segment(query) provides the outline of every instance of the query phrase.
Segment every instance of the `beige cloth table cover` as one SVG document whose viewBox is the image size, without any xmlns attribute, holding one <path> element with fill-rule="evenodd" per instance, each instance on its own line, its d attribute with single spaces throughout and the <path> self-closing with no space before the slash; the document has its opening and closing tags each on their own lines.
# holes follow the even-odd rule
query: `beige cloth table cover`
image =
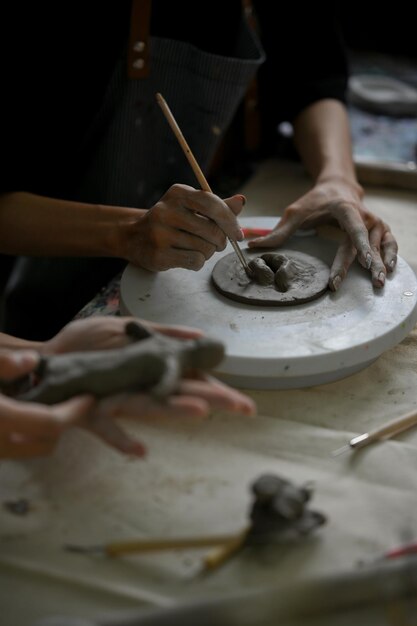
<svg viewBox="0 0 417 626">
<path fill-rule="evenodd" d="M 388 351 L 363 371 L 338 382 L 301 390 L 269 391 L 248 391 L 258 404 L 257 417 L 232 416 L 218 412 L 204 420 L 143 420 L 125 425 L 150 447 L 147 460 L 130 460 L 82 431 L 67 432 L 50 458 L 0 462 L 0 626 L 29 626 L 38 618 L 59 614 L 93 619 L 150 606 L 168 607 L 197 598 L 219 598 L 225 594 L 303 580 L 357 568 L 360 562 L 370 562 L 388 549 L 417 537 L 417 428 L 393 439 L 370 447 L 356 455 L 331 456 L 331 452 L 353 437 L 417 407 L 417 333 L 415 329 L 401 344 Z M 315 491 L 310 506 L 327 514 L 329 522 L 307 539 L 291 545 L 274 545 L 267 549 L 247 549 L 207 577 L 198 576 L 203 551 L 182 551 L 111 559 L 72 554 L 62 549 L 65 543 L 88 545 L 126 539 L 224 533 L 237 531 L 246 525 L 251 498 L 248 485 L 263 472 L 272 472 L 299 483 L 311 482 Z M 308 180 L 298 164 L 270 160 L 262 165 L 242 191 L 248 196 L 244 215 L 273 215 L 308 187 Z M 401 256 L 417 271 L 417 194 L 376 188 L 367 190 L 367 206 L 389 222 L 399 241 Z M 10 513 L 1 503 L 22 498 L 29 499 L 30 512 L 21 516 Z"/>
</svg>

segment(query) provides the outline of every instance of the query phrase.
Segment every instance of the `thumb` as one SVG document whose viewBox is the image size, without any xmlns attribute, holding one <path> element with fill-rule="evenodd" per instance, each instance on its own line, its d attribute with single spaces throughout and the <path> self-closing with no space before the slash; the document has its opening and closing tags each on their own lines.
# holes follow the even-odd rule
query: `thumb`
<svg viewBox="0 0 417 626">
<path fill-rule="evenodd" d="M 0 377 L 9 380 L 23 376 L 34 370 L 38 363 L 40 358 L 38 353 L 32 350 L 20 350 L 12 351 L 6 350 L 0 353 Z"/>
</svg>

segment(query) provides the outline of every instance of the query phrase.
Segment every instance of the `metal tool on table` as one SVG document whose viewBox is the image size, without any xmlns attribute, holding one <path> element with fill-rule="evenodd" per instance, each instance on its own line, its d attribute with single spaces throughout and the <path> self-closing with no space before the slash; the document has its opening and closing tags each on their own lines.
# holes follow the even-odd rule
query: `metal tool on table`
<svg viewBox="0 0 417 626">
<path fill-rule="evenodd" d="M 346 451 L 360 449 L 376 442 L 386 440 L 417 425 L 417 412 L 413 411 L 393 420 L 378 428 L 369 432 L 353 437 L 347 444 L 333 451 L 331 456 L 338 456 Z"/>
</svg>

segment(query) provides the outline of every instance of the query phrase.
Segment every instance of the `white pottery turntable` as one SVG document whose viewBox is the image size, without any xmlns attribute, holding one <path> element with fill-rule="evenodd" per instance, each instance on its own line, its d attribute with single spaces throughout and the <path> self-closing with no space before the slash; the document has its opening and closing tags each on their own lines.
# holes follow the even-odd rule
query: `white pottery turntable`
<svg viewBox="0 0 417 626">
<path fill-rule="evenodd" d="M 121 277 L 121 312 L 164 324 L 176 324 L 192 326 L 203 329 L 208 335 L 222 340 L 226 348 L 226 357 L 214 372 L 217 376 L 235 387 L 251 389 L 278 389 L 306 387 L 338 380 L 356 372 L 367 366 L 384 352 L 401 342 L 417 323 L 417 278 L 410 266 L 399 256 L 394 275 L 389 275 L 382 291 L 372 288 L 368 272 L 355 263 L 337 294 L 328 291 L 317 299 L 303 304 L 280 307 L 264 307 L 240 303 L 223 296 L 216 290 L 211 281 L 212 268 L 222 256 L 233 251 L 230 243 L 223 252 L 216 253 L 198 273 L 178 268 L 156 274 L 128 265 Z M 336 249 L 336 243 L 312 234 L 308 236 L 295 236 L 286 242 L 285 247 L 316 256 L 331 265 Z M 239 220 L 243 227 L 272 228 L 277 222 L 277 218 L 257 217 Z M 246 245 L 240 244 L 243 251 Z"/>
</svg>

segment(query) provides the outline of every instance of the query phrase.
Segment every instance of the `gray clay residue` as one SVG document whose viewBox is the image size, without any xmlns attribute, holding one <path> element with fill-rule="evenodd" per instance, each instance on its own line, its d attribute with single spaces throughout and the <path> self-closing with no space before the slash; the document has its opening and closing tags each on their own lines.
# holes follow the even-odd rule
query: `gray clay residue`
<svg viewBox="0 0 417 626">
<path fill-rule="evenodd" d="M 212 273 L 212 279 L 215 286 L 223 295 L 231 299 L 251 304 L 260 304 L 266 306 L 276 306 L 300 304 L 316 299 L 327 290 L 329 275 L 329 266 L 316 257 L 294 250 L 280 250 L 280 252 L 270 252 L 260 255 L 248 250 L 247 253 L 249 270 L 246 274 L 234 253 L 222 257 L 215 266 Z"/>
</svg>

